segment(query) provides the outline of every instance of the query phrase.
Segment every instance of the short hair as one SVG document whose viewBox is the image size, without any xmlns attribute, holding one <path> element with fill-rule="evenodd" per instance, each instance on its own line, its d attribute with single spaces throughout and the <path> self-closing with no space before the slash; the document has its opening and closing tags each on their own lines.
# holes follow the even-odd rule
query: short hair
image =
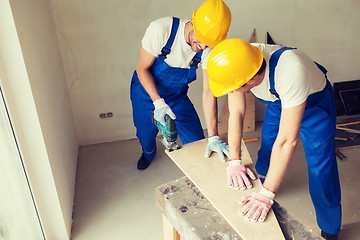
<svg viewBox="0 0 360 240">
<path fill-rule="evenodd" d="M 260 75 L 265 71 L 266 67 L 266 62 L 264 58 L 261 66 L 257 73 L 254 75 L 254 77 L 258 75 Z"/>
</svg>

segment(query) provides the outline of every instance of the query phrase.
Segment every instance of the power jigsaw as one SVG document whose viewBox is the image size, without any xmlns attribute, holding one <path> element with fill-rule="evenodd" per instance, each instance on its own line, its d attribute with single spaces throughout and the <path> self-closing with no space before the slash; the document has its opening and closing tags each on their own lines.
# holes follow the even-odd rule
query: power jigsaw
<svg viewBox="0 0 360 240">
<path fill-rule="evenodd" d="M 169 152 L 179 149 L 181 147 L 176 143 L 177 135 L 177 131 L 175 122 L 170 116 L 166 114 L 165 117 L 165 126 L 163 125 L 154 118 L 154 110 L 151 111 L 153 125 L 157 127 L 162 136 L 162 137 L 159 138 L 159 140 L 165 147 Z"/>
</svg>

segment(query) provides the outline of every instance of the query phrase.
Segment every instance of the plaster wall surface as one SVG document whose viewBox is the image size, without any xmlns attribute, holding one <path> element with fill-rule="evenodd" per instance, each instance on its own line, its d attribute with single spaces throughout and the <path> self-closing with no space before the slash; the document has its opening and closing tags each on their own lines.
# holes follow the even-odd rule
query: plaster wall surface
<svg viewBox="0 0 360 240">
<path fill-rule="evenodd" d="M 135 137 L 135 129 L 132 122 L 132 112 L 129 94 L 129 88 L 132 74 L 137 61 L 139 48 L 141 39 L 147 27 L 151 21 L 164 16 L 175 16 L 186 19 L 190 19 L 194 10 L 205 1 L 182 0 L 184 1 L 168 0 L 147 1 L 143 0 L 132 1 L 126 0 L 121 2 L 113 0 L 102 2 L 91 0 L 72 1 L 68 0 L 49 0 L 53 8 L 54 18 L 66 75 L 67 86 L 75 121 L 77 134 L 81 145 L 127 139 Z M 298 47 L 329 70 L 329 79 L 333 82 L 354 80 L 360 78 L 360 73 L 355 63 L 360 61 L 360 56 L 354 53 L 359 51 L 360 46 L 353 43 L 354 39 L 359 39 L 360 32 L 355 30 L 360 26 L 360 1 L 348 0 L 340 1 L 332 0 L 300 1 L 275 0 L 265 1 L 258 0 L 250 1 L 233 1 L 225 0 L 232 13 L 232 21 L 229 32 L 228 38 L 241 38 L 248 40 L 254 28 L 256 28 L 258 42 L 264 42 L 268 31 L 276 43 Z M 206 128 L 201 105 L 202 78 L 199 70 L 198 80 L 190 85 L 190 96 L 200 116 L 204 128 Z M 113 112 L 113 118 L 99 119 L 99 113 Z M 261 120 L 262 115 L 257 112 L 257 120 Z M 258 103 L 258 111 L 264 111 Z"/>
<path fill-rule="evenodd" d="M 0 33 L 0 59 L 2 87 L 9 111 L 11 120 L 29 181 L 39 213 L 47 238 L 52 239 L 67 239 L 70 235 L 72 220 L 72 210 L 74 197 L 75 181 L 78 147 L 74 123 L 66 86 L 65 77 L 52 15 L 51 8 L 48 0 L 35 0 L 29 1 L 14 0 L 10 1 L 1 1 L 0 14 L 1 18 Z"/>
</svg>

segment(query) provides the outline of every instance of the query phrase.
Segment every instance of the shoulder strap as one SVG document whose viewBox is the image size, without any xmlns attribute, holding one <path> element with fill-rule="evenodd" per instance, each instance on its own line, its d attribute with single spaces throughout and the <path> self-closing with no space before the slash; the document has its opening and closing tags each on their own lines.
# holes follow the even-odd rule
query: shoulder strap
<svg viewBox="0 0 360 240">
<path fill-rule="evenodd" d="M 276 67 L 281 54 L 285 51 L 287 50 L 296 49 L 296 48 L 285 47 L 275 51 L 270 58 L 269 63 L 269 75 L 270 87 L 269 91 L 278 98 L 279 98 L 279 96 L 275 89 L 275 69 Z"/>
<path fill-rule="evenodd" d="M 325 75 L 326 75 L 328 71 L 327 70 L 327 69 L 320 64 L 315 61 L 314 62 L 317 66 L 324 74 Z"/>
<path fill-rule="evenodd" d="M 192 59 L 191 64 L 190 62 L 190 67 L 193 68 L 193 67 L 197 68 L 199 63 L 200 63 L 203 50 L 199 52 L 195 54 L 195 55 Z"/>
<path fill-rule="evenodd" d="M 162 48 L 160 56 L 163 56 L 165 58 L 171 52 L 171 48 L 178 30 L 180 20 L 178 19 L 180 18 L 173 17 L 173 21 L 170 35 L 168 40 L 165 46 Z"/>
</svg>

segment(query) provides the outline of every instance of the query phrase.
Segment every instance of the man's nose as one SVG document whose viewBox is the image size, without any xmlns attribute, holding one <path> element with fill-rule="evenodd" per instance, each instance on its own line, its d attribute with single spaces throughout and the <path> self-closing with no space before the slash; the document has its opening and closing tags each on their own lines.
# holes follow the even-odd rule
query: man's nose
<svg viewBox="0 0 360 240">
<path fill-rule="evenodd" d="M 208 45 L 206 45 L 202 43 L 199 44 L 202 50 L 203 50 L 208 47 L 206 46 Z"/>
</svg>

